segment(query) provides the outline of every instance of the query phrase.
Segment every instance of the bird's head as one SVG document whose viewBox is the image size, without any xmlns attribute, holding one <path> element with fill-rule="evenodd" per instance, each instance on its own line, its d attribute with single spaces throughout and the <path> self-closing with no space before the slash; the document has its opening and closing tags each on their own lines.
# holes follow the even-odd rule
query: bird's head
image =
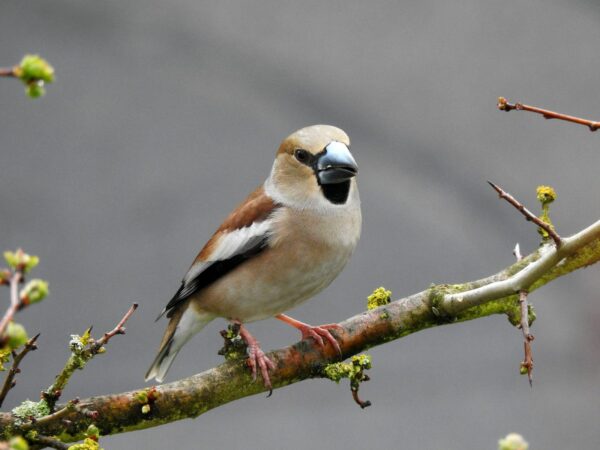
<svg viewBox="0 0 600 450">
<path fill-rule="evenodd" d="M 267 182 L 273 194 L 285 203 L 307 208 L 331 205 L 343 205 L 348 201 L 350 192 L 355 182 L 354 178 L 358 172 L 358 166 L 349 150 L 350 140 L 344 131 L 336 127 L 328 125 L 314 125 L 299 130 L 284 139 L 279 147 L 270 177 Z"/>
</svg>

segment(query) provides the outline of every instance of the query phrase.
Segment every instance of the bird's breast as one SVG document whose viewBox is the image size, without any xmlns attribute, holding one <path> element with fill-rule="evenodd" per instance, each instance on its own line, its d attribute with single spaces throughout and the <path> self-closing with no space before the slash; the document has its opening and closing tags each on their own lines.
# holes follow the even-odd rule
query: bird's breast
<svg viewBox="0 0 600 450">
<path fill-rule="evenodd" d="M 274 316 L 294 307 L 321 291 L 333 281 L 345 266 L 355 248 L 360 232 L 360 209 L 345 215 L 318 217 L 305 213 L 301 214 L 282 208 L 274 218 L 274 225 L 267 249 L 262 252 L 210 286 L 199 295 L 196 303 L 203 309 L 223 317 L 249 322 Z"/>
</svg>

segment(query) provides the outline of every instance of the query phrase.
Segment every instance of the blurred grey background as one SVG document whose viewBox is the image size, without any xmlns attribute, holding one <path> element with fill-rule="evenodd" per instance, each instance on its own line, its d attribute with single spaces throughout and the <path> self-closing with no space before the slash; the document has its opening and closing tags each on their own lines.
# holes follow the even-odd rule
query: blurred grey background
<svg viewBox="0 0 600 450">
<path fill-rule="evenodd" d="M 260 2 L 146 1 L 3 0 L 0 6 L 0 65 L 12 65 L 28 52 L 39 52 L 57 68 L 57 82 L 39 102 L 27 99 L 17 81 L 0 79 L 0 248 L 22 247 L 42 258 L 35 275 L 50 280 L 51 297 L 18 317 L 31 333 L 42 332 L 40 350 L 28 357 L 6 407 L 39 395 L 67 359 L 69 335 L 93 324 L 98 333 L 113 326 L 133 300 L 142 303 L 125 336 L 114 340 L 108 352 L 73 377 L 65 398 L 124 391 L 143 386 L 143 374 L 153 357 L 166 322 L 153 322 L 203 243 L 231 209 L 267 176 L 279 141 L 297 128 L 316 123 L 333 123 L 349 132 L 359 165 L 364 217 L 364 235 L 349 266 L 330 288 L 292 314 L 313 324 L 342 320 L 365 309 L 365 296 L 382 284 L 398 298 L 423 289 L 433 282 L 459 282 L 486 276 L 513 262 L 511 251 L 518 240 L 526 253 L 537 247 L 538 233 L 484 183 L 494 179 L 537 211 L 535 187 L 551 183 L 560 195 L 551 212 L 559 231 L 567 236 L 598 219 L 600 208 L 600 136 L 575 125 L 548 121 L 523 113 L 504 114 L 495 109 L 497 95 L 594 119 L 600 118 L 599 74 L 600 4 L 590 1 L 482 1 Z M 600 443 L 599 268 L 593 267 L 551 284 L 531 297 L 537 309 L 534 389 L 517 373 L 522 354 L 521 335 L 502 316 L 428 330 L 371 350 L 374 366 L 360 394 L 374 403 L 364 412 L 353 403 L 347 385 L 316 380 L 229 404 L 196 419 L 101 440 L 106 449 L 221 448 L 244 449 L 368 448 L 495 449 L 497 439 L 512 431 L 523 433 L 535 449 L 592 449 Z M 215 321 L 187 346 L 174 365 L 169 381 L 218 365 L 223 321 Z M 273 319 L 249 327 L 268 350 L 296 342 L 298 333 Z"/>
</svg>

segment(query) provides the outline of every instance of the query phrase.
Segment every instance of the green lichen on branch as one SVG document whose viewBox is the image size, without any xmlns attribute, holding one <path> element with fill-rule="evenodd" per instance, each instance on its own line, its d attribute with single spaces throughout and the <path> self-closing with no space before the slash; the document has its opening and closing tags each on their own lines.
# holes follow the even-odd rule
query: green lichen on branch
<svg viewBox="0 0 600 450">
<path fill-rule="evenodd" d="M 324 376 L 338 383 L 345 378 L 350 379 L 350 386 L 353 398 L 358 405 L 363 409 L 371 405 L 371 401 L 362 401 L 358 396 L 359 387 L 361 383 L 369 380 L 369 378 L 364 372 L 372 367 L 370 356 L 366 354 L 354 355 L 349 362 L 339 362 L 326 365 L 322 372 Z"/>
<path fill-rule="evenodd" d="M 76 370 L 82 370 L 90 359 L 92 359 L 96 354 L 105 352 L 104 347 L 95 348 L 95 342 L 91 336 L 91 328 L 88 328 L 82 336 L 76 335 L 71 335 L 71 339 L 69 343 L 71 354 L 62 370 L 57 376 L 53 384 L 42 392 L 43 399 L 48 405 L 51 410 L 54 410 L 55 405 L 60 396 L 67 385 L 68 381 Z"/>
<path fill-rule="evenodd" d="M 472 288 L 467 284 L 441 284 L 437 285 L 433 284 L 430 286 L 428 298 L 431 311 L 437 322 L 442 323 L 450 323 L 456 321 L 456 317 L 446 311 L 444 307 L 444 300 L 446 295 L 466 291 Z"/>
<path fill-rule="evenodd" d="M 360 354 L 352 357 L 350 362 L 341 362 L 329 364 L 324 368 L 324 375 L 331 380 L 339 383 L 342 378 L 349 378 L 353 382 L 360 382 L 364 371 L 369 369 L 372 367 L 372 363 L 370 355 L 364 354 Z"/>
<path fill-rule="evenodd" d="M 100 430 L 94 425 L 90 425 L 86 432 L 86 436 L 82 443 L 75 444 L 68 447 L 68 450 L 104 450 L 99 446 Z"/>
<path fill-rule="evenodd" d="M 551 186 L 539 185 L 536 191 L 538 200 L 541 204 L 542 208 L 542 212 L 539 219 L 546 223 L 552 230 L 555 230 L 549 215 L 550 204 L 558 197 L 555 191 Z M 538 233 L 542 236 L 542 240 L 545 241 L 549 240 L 551 237 L 546 230 L 538 226 Z"/>
<path fill-rule="evenodd" d="M 15 419 L 15 426 L 21 426 L 32 421 L 32 419 L 38 419 L 47 416 L 52 412 L 48 404 L 45 400 L 40 400 L 38 403 L 30 400 L 26 400 L 11 411 Z"/>
<path fill-rule="evenodd" d="M 227 329 L 220 332 L 220 333 L 224 340 L 224 345 L 218 352 L 218 354 L 224 356 L 226 360 L 239 360 L 247 357 L 247 345 L 241 337 L 240 334 L 240 326 L 237 322 L 232 324 L 229 324 Z"/>
<path fill-rule="evenodd" d="M 457 315 L 457 321 L 461 322 L 471 320 L 482 317 L 499 314 L 505 314 L 510 323 L 514 326 L 520 326 L 520 309 L 518 295 L 513 295 L 500 299 L 491 301 L 471 308 Z M 534 308 L 532 305 L 528 305 L 528 319 L 530 326 L 536 319 L 536 313 Z"/>
</svg>

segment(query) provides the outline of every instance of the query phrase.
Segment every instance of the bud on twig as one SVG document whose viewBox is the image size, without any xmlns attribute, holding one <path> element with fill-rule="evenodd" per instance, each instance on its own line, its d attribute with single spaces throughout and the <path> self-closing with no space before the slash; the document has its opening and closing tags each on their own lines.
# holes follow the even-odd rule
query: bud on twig
<svg viewBox="0 0 600 450">
<path fill-rule="evenodd" d="M 45 84 L 54 82 L 54 68 L 45 60 L 38 55 L 25 55 L 19 65 L 14 67 L 13 70 L 14 76 L 20 79 L 25 85 L 25 89 L 28 96 L 32 98 L 37 98 L 45 95 Z"/>
<path fill-rule="evenodd" d="M 520 434 L 514 433 L 510 433 L 504 438 L 499 440 L 498 445 L 498 450 L 529 450 L 529 445 Z"/>
<path fill-rule="evenodd" d="M 26 343 L 28 339 L 27 333 L 23 325 L 10 321 L 8 325 L 6 330 L 7 340 L 7 344 L 10 349 L 15 349 Z"/>
<path fill-rule="evenodd" d="M 23 250 L 19 248 L 15 252 L 7 251 L 4 252 L 4 257 L 9 266 L 13 269 L 27 273 L 33 268 L 39 264 L 39 257 L 37 256 L 27 254 Z"/>
<path fill-rule="evenodd" d="M 49 294 L 48 285 L 46 281 L 39 279 L 33 279 L 27 283 L 20 293 L 20 299 L 24 306 L 40 302 Z"/>
</svg>

